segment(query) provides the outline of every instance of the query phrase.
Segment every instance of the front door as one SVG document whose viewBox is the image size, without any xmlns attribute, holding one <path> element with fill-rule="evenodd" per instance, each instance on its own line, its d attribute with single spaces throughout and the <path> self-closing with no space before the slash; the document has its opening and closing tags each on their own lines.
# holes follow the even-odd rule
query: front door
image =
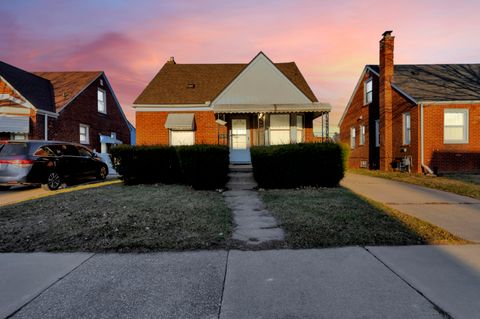
<svg viewBox="0 0 480 319">
<path fill-rule="evenodd" d="M 234 164 L 247 164 L 251 163 L 249 146 L 250 145 L 249 132 L 247 125 L 247 119 L 231 119 L 230 142 L 230 162 Z"/>
</svg>

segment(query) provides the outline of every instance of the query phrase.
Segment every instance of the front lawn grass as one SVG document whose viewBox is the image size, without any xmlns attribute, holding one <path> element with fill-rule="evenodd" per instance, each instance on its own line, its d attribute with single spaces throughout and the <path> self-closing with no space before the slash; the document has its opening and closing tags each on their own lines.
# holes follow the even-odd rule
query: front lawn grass
<svg viewBox="0 0 480 319">
<path fill-rule="evenodd" d="M 449 192 L 478 199 L 480 199 L 480 179 L 475 179 L 473 175 L 469 178 L 469 174 L 465 174 L 447 175 L 439 177 L 432 176 L 428 176 L 421 174 L 394 172 L 385 172 L 376 170 L 358 169 L 349 169 L 349 172 L 370 176 L 383 178 L 400 181 Z"/>
<path fill-rule="evenodd" d="M 406 215 L 375 202 L 369 201 L 359 197 L 345 188 L 340 188 L 284 190 L 267 190 L 260 193 L 263 200 L 268 210 L 275 215 L 287 234 L 287 245 L 292 248 L 306 248 L 329 247 L 357 245 L 396 245 L 429 244 L 462 244 L 467 242 L 438 227 L 411 216 Z"/>
<path fill-rule="evenodd" d="M 224 248 L 231 231 L 231 222 L 230 213 L 220 193 L 212 191 L 195 191 L 188 187 L 180 185 L 168 185 L 158 184 L 133 186 L 113 185 L 61 194 L 4 207 L 0 207 L 0 252 L 40 251 L 108 251 L 131 252 Z"/>
</svg>

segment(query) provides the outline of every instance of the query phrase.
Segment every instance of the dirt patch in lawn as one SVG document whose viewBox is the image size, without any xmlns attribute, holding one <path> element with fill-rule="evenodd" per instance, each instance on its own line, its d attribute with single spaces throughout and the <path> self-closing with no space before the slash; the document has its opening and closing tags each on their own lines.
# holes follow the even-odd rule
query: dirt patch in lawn
<svg viewBox="0 0 480 319">
<path fill-rule="evenodd" d="M 130 186 L 114 185 L 62 194 L 9 206 L 0 207 L 0 252 L 38 251 L 103 251 L 136 252 L 168 250 L 206 249 L 224 248 L 231 232 L 231 217 L 221 194 L 213 191 L 195 191 L 188 187 L 179 185 L 159 185 Z"/>
<path fill-rule="evenodd" d="M 360 245 L 394 245 L 431 244 L 462 244 L 467 242 L 434 225 L 421 220 L 359 197 L 345 188 L 285 190 L 270 190 L 261 192 L 261 196 L 268 210 L 275 215 L 286 232 L 288 245 L 293 248 L 309 248 Z"/>
</svg>

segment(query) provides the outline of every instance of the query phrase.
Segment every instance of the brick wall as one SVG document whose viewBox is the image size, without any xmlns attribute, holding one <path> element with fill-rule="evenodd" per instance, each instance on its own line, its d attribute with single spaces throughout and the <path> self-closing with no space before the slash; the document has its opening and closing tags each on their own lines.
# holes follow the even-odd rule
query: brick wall
<svg viewBox="0 0 480 319">
<path fill-rule="evenodd" d="M 89 125 L 89 143 L 87 146 L 100 152 L 100 134 L 110 136 L 112 132 L 115 132 L 119 140 L 126 144 L 130 144 L 130 132 L 128 126 L 117 107 L 113 96 L 106 84 L 106 80 L 102 76 L 94 82 L 61 111 L 58 118 L 49 121 L 49 129 L 48 136 L 49 140 L 59 140 L 79 143 L 80 139 L 79 126 L 81 124 Z M 97 99 L 97 87 L 106 91 L 106 102 L 107 114 L 98 113 Z M 104 85 L 100 86 L 100 78 L 103 78 Z"/>
<path fill-rule="evenodd" d="M 480 104 L 449 104 L 447 105 L 424 105 L 424 123 L 425 149 L 424 153 L 426 165 L 440 172 L 464 171 L 468 172 L 473 171 L 477 172 L 480 171 Z M 445 144 L 443 132 L 444 130 L 444 109 L 469 109 L 469 139 L 468 144 Z"/>
<path fill-rule="evenodd" d="M 226 134 L 227 130 L 225 126 L 220 126 L 215 122 L 216 118 L 213 111 L 204 111 L 190 112 L 136 112 L 137 140 L 137 144 L 142 145 L 169 145 L 169 130 L 164 126 L 169 113 L 194 113 L 195 129 L 195 144 L 218 144 L 218 134 Z"/>
</svg>

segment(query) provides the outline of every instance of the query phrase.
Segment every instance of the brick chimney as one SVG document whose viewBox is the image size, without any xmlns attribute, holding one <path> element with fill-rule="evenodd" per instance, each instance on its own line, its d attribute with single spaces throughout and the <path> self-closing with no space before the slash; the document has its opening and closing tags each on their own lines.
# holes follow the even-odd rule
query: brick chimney
<svg viewBox="0 0 480 319">
<path fill-rule="evenodd" d="M 385 31 L 381 40 L 380 41 L 380 61 L 379 65 L 380 69 L 379 86 L 379 100 L 380 122 L 380 170 L 388 171 L 392 170 L 391 164 L 393 160 L 393 136 L 392 105 L 392 90 L 391 83 L 394 73 L 394 37 L 391 35 L 392 31 Z"/>
<path fill-rule="evenodd" d="M 167 62 L 169 64 L 176 64 L 176 63 L 173 56 L 171 56 Z"/>
</svg>

